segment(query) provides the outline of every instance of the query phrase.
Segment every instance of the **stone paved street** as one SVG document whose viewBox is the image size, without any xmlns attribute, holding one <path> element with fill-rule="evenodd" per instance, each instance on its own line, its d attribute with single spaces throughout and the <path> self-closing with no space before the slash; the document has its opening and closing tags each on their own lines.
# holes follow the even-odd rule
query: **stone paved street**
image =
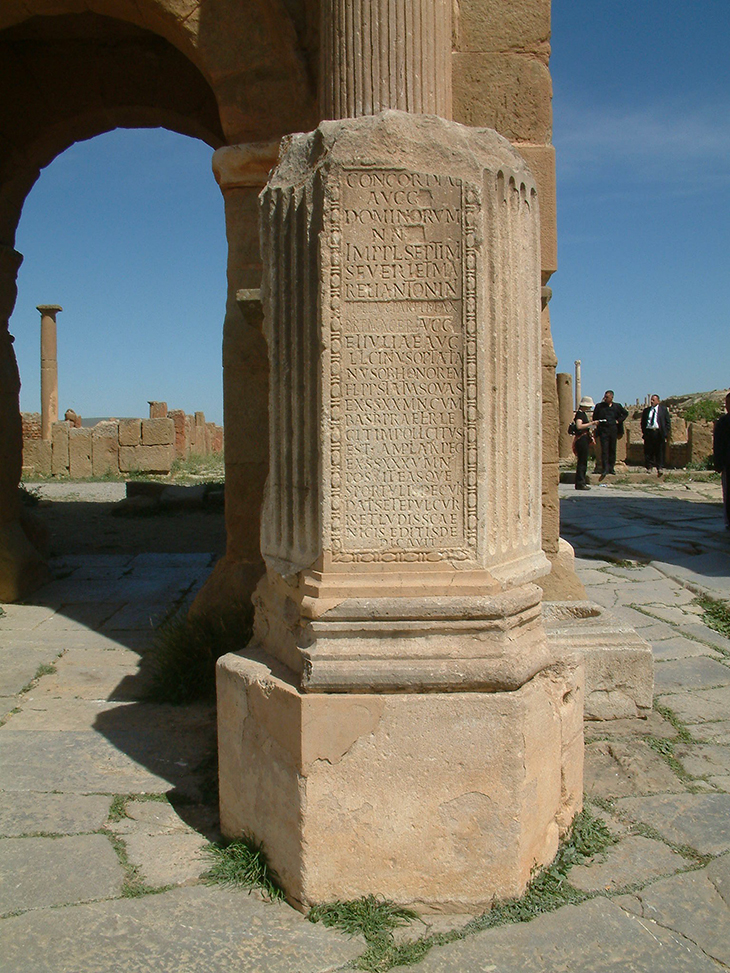
<svg viewBox="0 0 730 973">
<path fill-rule="evenodd" d="M 0 695 L 6 720 L 0 731 L 2 786 L 0 804 L 0 969 L 9 973 L 106 973 L 120 971 L 320 973 L 344 968 L 364 951 L 364 942 L 311 923 L 287 906 L 268 904 L 256 895 L 202 884 L 204 846 L 218 835 L 212 784 L 214 713 L 207 706 L 171 707 L 142 701 L 149 674 L 144 664 L 153 624 L 190 599 L 210 569 L 211 557 L 203 554 L 68 556 L 53 564 L 57 580 L 24 605 L 6 606 L 0 621 Z M 730 640 L 705 625 L 697 593 L 730 600 L 730 534 L 723 529 L 717 484 L 642 487 L 603 486 L 582 494 L 561 486 L 563 534 L 576 547 L 577 569 L 591 599 L 608 608 L 652 644 L 655 661 L 655 709 L 649 719 L 586 723 L 586 803 L 618 840 L 602 854 L 569 872 L 570 884 L 593 897 L 524 923 L 479 932 L 447 945 L 434 945 L 416 968 L 424 973 L 508 973 L 564 970 L 573 973 L 709 973 L 730 967 Z M 460 926 L 464 917 L 433 921 L 439 931 Z M 422 937 L 425 926 L 415 922 L 400 938 Z"/>
</svg>

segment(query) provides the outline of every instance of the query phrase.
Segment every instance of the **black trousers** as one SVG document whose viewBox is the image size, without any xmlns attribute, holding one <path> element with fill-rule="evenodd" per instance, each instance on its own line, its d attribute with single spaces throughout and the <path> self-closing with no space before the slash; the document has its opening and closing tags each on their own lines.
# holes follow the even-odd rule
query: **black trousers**
<svg viewBox="0 0 730 973">
<path fill-rule="evenodd" d="M 617 434 L 616 427 L 606 429 L 599 426 L 599 435 L 601 447 L 601 456 L 602 474 L 615 473 Z"/>
<path fill-rule="evenodd" d="M 574 439 L 574 450 L 577 460 L 575 483 L 575 487 L 579 488 L 586 485 L 587 479 L 587 467 L 589 452 L 589 436 L 585 434 Z"/>
<path fill-rule="evenodd" d="M 656 429 L 646 429 L 644 432 L 644 448 L 645 464 L 648 469 L 655 467 L 660 471 L 664 466 L 664 461 L 665 443 L 664 438 L 660 430 Z"/>
<path fill-rule="evenodd" d="M 724 467 L 721 472 L 721 476 L 725 524 L 726 528 L 730 529 L 730 467 Z"/>
</svg>

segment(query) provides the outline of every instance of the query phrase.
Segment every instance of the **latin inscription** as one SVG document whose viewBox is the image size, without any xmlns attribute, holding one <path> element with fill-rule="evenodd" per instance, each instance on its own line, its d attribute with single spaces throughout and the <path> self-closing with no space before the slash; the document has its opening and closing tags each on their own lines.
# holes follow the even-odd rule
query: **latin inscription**
<svg viewBox="0 0 730 973">
<path fill-rule="evenodd" d="M 399 171 L 348 170 L 341 181 L 339 317 L 332 329 L 333 498 L 334 520 L 341 552 L 440 552 L 467 547 L 465 500 L 465 347 L 462 290 L 463 239 L 462 188 L 459 179 Z"/>
</svg>

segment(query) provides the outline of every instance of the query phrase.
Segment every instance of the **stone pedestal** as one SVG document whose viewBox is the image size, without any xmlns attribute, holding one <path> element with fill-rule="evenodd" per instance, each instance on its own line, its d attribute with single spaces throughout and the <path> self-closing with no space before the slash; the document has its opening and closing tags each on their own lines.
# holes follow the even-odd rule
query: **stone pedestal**
<svg viewBox="0 0 730 973">
<path fill-rule="evenodd" d="M 267 854 L 291 901 L 298 906 L 374 893 L 423 911 L 464 912 L 485 910 L 495 899 L 520 895 L 535 869 L 549 863 L 582 798 L 583 735 L 581 671 L 567 665 L 547 669 L 512 692 L 361 693 L 339 694 L 302 693 L 286 671 L 268 658 L 227 656 L 219 673 L 218 695 L 222 830 L 229 836 L 249 832 L 264 840 Z"/>
<path fill-rule="evenodd" d="M 246 655 L 228 655 L 219 662 L 221 813 L 226 834 L 249 830 L 263 843 L 293 902 L 373 893 L 442 909 L 464 909 L 522 891 L 533 869 L 549 861 L 581 800 L 582 696 L 577 668 L 557 663 L 542 626 L 538 580 L 550 569 L 541 545 L 541 302 L 539 217 L 535 185 L 524 161 L 500 136 L 431 117 L 387 111 L 377 116 L 323 123 L 315 133 L 288 138 L 262 198 L 264 328 L 270 354 L 269 461 L 261 546 L 267 573 L 255 592 L 255 635 Z"/>
</svg>

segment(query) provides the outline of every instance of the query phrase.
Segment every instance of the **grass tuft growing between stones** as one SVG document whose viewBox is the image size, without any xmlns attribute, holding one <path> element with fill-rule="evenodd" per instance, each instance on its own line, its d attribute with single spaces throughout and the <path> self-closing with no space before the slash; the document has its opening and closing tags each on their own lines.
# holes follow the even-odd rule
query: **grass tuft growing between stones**
<svg viewBox="0 0 730 973">
<path fill-rule="evenodd" d="M 215 698 L 215 668 L 217 660 L 224 654 L 244 648 L 252 635 L 253 607 L 242 606 L 237 610 L 220 617 L 175 617 L 166 621 L 158 628 L 152 648 L 145 658 L 150 667 L 152 676 L 147 698 L 153 701 L 181 705 Z"/>
<path fill-rule="evenodd" d="M 703 621 L 705 625 L 715 631 L 727 638 L 730 638 L 730 606 L 727 602 L 702 595 L 693 602 L 704 610 Z"/>
<path fill-rule="evenodd" d="M 250 891 L 257 890 L 271 901 L 284 900 L 284 895 L 278 877 L 268 863 L 262 844 L 258 842 L 250 835 L 244 834 L 241 838 L 225 843 L 212 843 L 204 852 L 211 860 L 211 868 L 201 877 L 207 885 L 218 884 L 228 887 L 246 888 Z"/>
<path fill-rule="evenodd" d="M 568 873 L 575 864 L 582 864 L 617 841 L 603 821 L 584 809 L 575 819 L 570 833 L 559 849 L 555 859 L 549 866 L 538 873 L 520 898 L 495 903 L 490 910 L 472 920 L 461 929 L 427 935 L 411 941 L 395 942 L 394 929 L 419 919 L 416 913 L 374 896 L 343 902 L 334 902 L 315 906 L 307 917 L 313 922 L 320 921 L 351 935 L 363 935 L 367 944 L 366 952 L 355 962 L 357 968 L 375 973 L 382 973 L 395 967 L 413 964 L 423 958 L 433 946 L 450 944 L 483 930 L 511 923 L 525 922 L 568 904 L 576 904 L 592 897 L 591 893 L 582 892 L 568 884 Z"/>
</svg>

